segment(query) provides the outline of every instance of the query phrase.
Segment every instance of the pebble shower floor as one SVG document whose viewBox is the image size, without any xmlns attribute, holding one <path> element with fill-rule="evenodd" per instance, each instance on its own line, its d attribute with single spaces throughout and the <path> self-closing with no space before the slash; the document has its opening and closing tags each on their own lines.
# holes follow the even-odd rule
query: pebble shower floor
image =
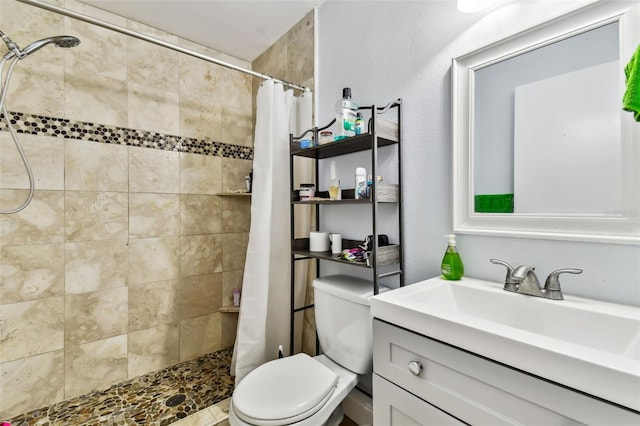
<svg viewBox="0 0 640 426">
<path fill-rule="evenodd" d="M 38 426 L 139 425 L 162 426 L 176 422 L 188 416 L 231 397 L 234 387 L 234 380 L 230 375 L 229 368 L 233 349 L 230 348 L 202 356 L 193 360 L 182 363 L 113 385 L 105 390 L 95 391 L 55 404 L 28 412 L 6 420 L 13 426 Z"/>
</svg>

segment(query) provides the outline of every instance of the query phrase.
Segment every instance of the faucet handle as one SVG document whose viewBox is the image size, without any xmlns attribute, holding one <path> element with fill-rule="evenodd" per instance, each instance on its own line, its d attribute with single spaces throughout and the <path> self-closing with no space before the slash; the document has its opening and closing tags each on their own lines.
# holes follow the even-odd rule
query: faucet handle
<svg viewBox="0 0 640 426">
<path fill-rule="evenodd" d="M 547 298 L 550 298 L 556 300 L 563 300 L 563 297 L 559 280 L 559 275 L 563 273 L 580 274 L 584 271 L 582 269 L 570 268 L 562 268 L 564 269 L 559 269 L 550 273 L 545 282 L 544 290 Z"/>
<path fill-rule="evenodd" d="M 517 289 L 517 285 L 512 278 L 512 274 L 515 268 L 507 262 L 499 259 L 490 259 L 491 263 L 497 264 L 505 266 L 507 270 L 505 279 L 504 290 L 511 291 L 515 292 Z"/>
</svg>

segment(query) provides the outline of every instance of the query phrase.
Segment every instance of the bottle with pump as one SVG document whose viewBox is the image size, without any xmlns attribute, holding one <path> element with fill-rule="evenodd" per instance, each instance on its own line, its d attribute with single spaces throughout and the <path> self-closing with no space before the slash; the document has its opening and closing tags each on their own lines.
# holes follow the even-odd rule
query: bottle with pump
<svg viewBox="0 0 640 426">
<path fill-rule="evenodd" d="M 338 140 L 350 137 L 355 136 L 355 126 L 357 115 L 358 106 L 355 102 L 351 101 L 351 88 L 343 88 L 343 97 L 337 101 L 335 106 L 336 110 L 336 130 L 334 140 Z"/>
<path fill-rule="evenodd" d="M 464 268 L 461 257 L 457 250 L 455 236 L 454 234 L 446 235 L 448 238 L 448 245 L 441 264 L 441 270 L 443 278 L 450 280 L 460 280 L 464 273 Z"/>
</svg>

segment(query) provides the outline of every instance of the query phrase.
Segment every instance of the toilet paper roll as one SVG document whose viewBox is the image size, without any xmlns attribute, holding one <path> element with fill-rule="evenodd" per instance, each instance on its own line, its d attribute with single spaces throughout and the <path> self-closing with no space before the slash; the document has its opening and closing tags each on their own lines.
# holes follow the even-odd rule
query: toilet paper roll
<svg viewBox="0 0 640 426">
<path fill-rule="evenodd" d="M 309 245 L 309 250 L 318 252 L 329 251 L 330 244 L 329 241 L 329 234 L 326 232 L 310 232 Z"/>
</svg>

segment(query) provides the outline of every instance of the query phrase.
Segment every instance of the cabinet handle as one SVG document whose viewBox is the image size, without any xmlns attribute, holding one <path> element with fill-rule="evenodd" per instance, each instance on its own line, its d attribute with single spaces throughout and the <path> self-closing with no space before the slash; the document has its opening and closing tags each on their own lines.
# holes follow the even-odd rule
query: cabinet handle
<svg viewBox="0 0 640 426">
<path fill-rule="evenodd" d="M 422 366 L 421 362 L 417 361 L 413 361 L 409 362 L 408 367 L 409 370 L 413 375 L 418 376 L 422 370 Z"/>
</svg>

